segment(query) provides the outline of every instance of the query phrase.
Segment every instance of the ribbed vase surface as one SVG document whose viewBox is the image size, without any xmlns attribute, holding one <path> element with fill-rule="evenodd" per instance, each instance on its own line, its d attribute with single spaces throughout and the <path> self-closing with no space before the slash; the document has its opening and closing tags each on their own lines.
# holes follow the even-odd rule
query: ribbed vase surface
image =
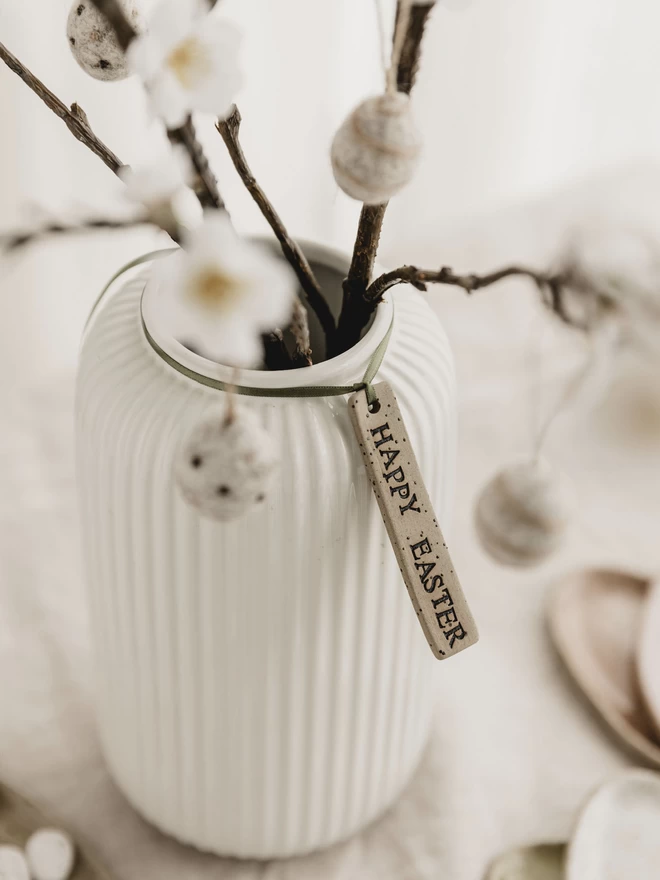
<svg viewBox="0 0 660 880">
<path fill-rule="evenodd" d="M 348 417 L 346 398 L 240 398 L 240 405 L 254 408 L 282 450 L 281 478 L 265 504 L 238 521 L 222 524 L 203 519 L 180 497 L 171 474 L 177 446 L 200 417 L 226 395 L 174 370 L 147 342 L 139 310 L 148 270 L 144 266 L 127 273 L 110 288 L 89 324 L 82 343 L 77 392 L 77 448 L 85 559 L 97 663 L 99 723 L 106 757 L 117 782 L 133 805 L 159 828 L 202 849 L 226 855 L 255 858 L 285 857 L 326 846 L 357 831 L 390 805 L 409 781 L 426 743 L 433 712 L 434 677 L 439 669 L 419 628 L 365 472 Z M 357 382 L 395 315 L 390 345 L 376 381 L 387 380 L 394 388 L 440 522 L 447 524 L 454 480 L 455 418 L 453 364 L 445 333 L 423 297 L 410 287 L 400 287 L 379 307 L 375 322 L 357 347 L 332 361 L 285 373 L 246 372 L 241 383 L 261 387 Z M 315 258 L 343 268 L 348 261 L 334 252 L 316 248 Z M 196 359 L 200 370 L 222 377 L 224 368 Z"/>
</svg>

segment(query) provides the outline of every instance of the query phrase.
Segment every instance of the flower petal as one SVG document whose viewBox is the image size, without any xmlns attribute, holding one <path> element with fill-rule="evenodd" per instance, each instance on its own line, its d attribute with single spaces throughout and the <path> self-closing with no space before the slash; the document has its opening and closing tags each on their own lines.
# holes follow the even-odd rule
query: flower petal
<svg viewBox="0 0 660 880">
<path fill-rule="evenodd" d="M 197 20 L 204 12 L 208 13 L 208 5 L 202 0 L 161 0 L 152 13 L 149 20 L 148 33 L 150 37 L 161 49 L 163 58 L 192 31 Z"/>
</svg>

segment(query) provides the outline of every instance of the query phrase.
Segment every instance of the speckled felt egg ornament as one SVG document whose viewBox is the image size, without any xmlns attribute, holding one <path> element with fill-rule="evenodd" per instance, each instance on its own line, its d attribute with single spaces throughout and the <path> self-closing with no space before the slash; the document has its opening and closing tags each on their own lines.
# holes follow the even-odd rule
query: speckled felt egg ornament
<svg viewBox="0 0 660 880">
<path fill-rule="evenodd" d="M 241 516 L 266 500 L 279 466 L 279 455 L 272 438 L 264 428 L 256 413 L 246 407 L 238 407 L 233 411 L 217 410 L 205 416 L 192 430 L 180 447 L 175 464 L 175 478 L 183 498 L 202 515 L 218 521 L 228 521 Z"/>
<path fill-rule="evenodd" d="M 352 112 L 336 133 L 331 150 L 331 158 L 334 176 L 341 189 L 349 196 L 364 203 L 374 205 L 386 202 L 409 183 L 417 167 L 421 146 L 421 140 L 412 115 L 409 98 L 405 93 L 395 92 L 367 99 Z"/>
<path fill-rule="evenodd" d="M 494 560 L 504 565 L 524 567 L 540 563 L 557 549 L 563 537 L 569 518 L 571 494 L 563 477 L 541 458 L 521 461 L 500 471 L 487 484 L 478 498 L 475 509 L 475 524 L 477 533 L 483 548 Z"/>
<path fill-rule="evenodd" d="M 108 82 L 122 80 L 131 75 L 123 52 L 117 41 L 113 28 L 90 0 L 77 0 L 73 5 L 69 14 L 67 25 L 67 36 L 69 45 L 76 60 L 82 69 L 95 79 Z M 118 0 L 129 22 L 139 31 L 143 30 L 143 22 L 141 13 L 134 0 Z"/>
</svg>

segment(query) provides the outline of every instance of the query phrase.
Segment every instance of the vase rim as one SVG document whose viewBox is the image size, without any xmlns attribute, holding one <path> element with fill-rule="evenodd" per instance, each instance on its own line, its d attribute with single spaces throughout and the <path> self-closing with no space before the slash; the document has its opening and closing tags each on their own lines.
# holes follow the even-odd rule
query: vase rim
<svg viewBox="0 0 660 880">
<path fill-rule="evenodd" d="M 358 342 L 350 349 L 330 359 L 305 367 L 276 371 L 245 369 L 240 370 L 239 384 L 259 388 L 302 388 L 314 385 L 342 384 L 361 380 L 361 373 L 368 360 L 387 333 L 392 321 L 393 313 L 393 301 L 388 297 L 378 304 L 371 324 Z M 234 368 L 211 361 L 191 351 L 170 335 L 159 330 L 155 305 L 157 298 L 157 285 L 148 282 L 143 292 L 141 303 L 143 327 L 167 356 L 186 370 L 212 380 L 229 385 L 236 381 L 236 372 Z M 322 264 L 341 272 L 346 272 L 348 267 L 348 256 L 340 250 L 305 240 L 298 240 L 308 260 Z M 273 239 L 255 235 L 256 240 L 272 244 Z"/>
</svg>

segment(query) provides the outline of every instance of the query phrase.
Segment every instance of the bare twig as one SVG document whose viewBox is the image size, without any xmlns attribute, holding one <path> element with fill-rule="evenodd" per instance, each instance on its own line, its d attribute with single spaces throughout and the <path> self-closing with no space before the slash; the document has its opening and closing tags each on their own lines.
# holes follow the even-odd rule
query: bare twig
<svg viewBox="0 0 660 880">
<path fill-rule="evenodd" d="M 371 280 L 383 223 L 388 203 L 376 206 L 364 206 L 361 213 L 349 272 L 343 286 L 344 293 L 343 302 L 333 353 L 337 354 L 349 348 L 357 342 L 373 310 L 373 306 L 365 306 L 364 297 Z M 397 71 L 397 85 L 399 91 L 410 94 L 414 85 L 421 55 L 421 48 L 427 22 L 435 2 L 414 4 L 411 9 L 404 43 Z M 401 14 L 399 5 L 397 15 Z"/>
<path fill-rule="evenodd" d="M 194 189 L 203 207 L 224 209 L 225 205 L 218 190 L 217 183 L 205 155 L 202 147 L 197 138 L 192 119 L 189 118 L 183 126 L 177 129 L 168 130 L 168 137 L 173 144 L 184 146 L 190 157 L 195 173 Z M 121 47 L 125 52 L 138 34 L 126 17 L 117 0 L 91 0 L 99 12 L 104 15 L 114 29 Z"/>
<path fill-rule="evenodd" d="M 300 367 L 310 366 L 313 364 L 311 342 L 307 312 L 300 299 L 295 298 L 293 314 L 289 329 L 293 336 L 295 341 L 295 348 L 293 358 L 294 365 Z"/>
<path fill-rule="evenodd" d="M 74 137 L 94 152 L 116 175 L 123 164 L 114 153 L 93 133 L 86 116 L 79 106 L 75 103 L 70 109 L 51 91 L 0 42 L 0 59 L 29 86 L 29 87 L 65 124 Z"/>
<path fill-rule="evenodd" d="M 145 217 L 129 219 L 118 219 L 96 218 L 87 219 L 77 223 L 67 224 L 54 222 L 35 229 L 9 233 L 0 235 L 0 250 L 7 252 L 12 252 L 50 237 L 75 234 L 82 234 L 94 231 L 105 230 L 121 230 L 130 229 L 144 225 L 151 225 L 151 221 Z"/>
<path fill-rule="evenodd" d="M 326 300 L 307 260 L 301 249 L 288 233 L 281 219 L 255 178 L 247 161 L 240 143 L 239 134 L 242 118 L 239 110 L 235 105 L 226 119 L 218 121 L 217 128 L 224 141 L 237 172 L 279 241 L 284 255 L 294 270 L 310 305 L 317 316 L 325 335 L 328 348 L 335 333 L 335 322 Z"/>
<path fill-rule="evenodd" d="M 195 172 L 195 177 L 193 181 L 193 188 L 203 208 L 213 208 L 226 210 L 225 203 L 219 191 L 217 181 L 199 141 L 191 117 L 180 129 L 168 130 L 168 136 L 171 143 L 175 145 L 181 144 L 187 151 Z"/>
<path fill-rule="evenodd" d="M 429 284 L 441 284 L 459 287 L 469 294 L 513 277 L 527 278 L 535 284 L 541 294 L 543 302 L 566 324 L 577 329 L 586 330 L 590 324 L 572 310 L 568 301 L 568 293 L 576 282 L 564 272 L 541 272 L 528 267 L 513 265 L 482 275 L 474 273 L 458 274 L 448 267 L 444 267 L 439 270 L 426 270 L 408 265 L 383 274 L 374 280 L 367 290 L 364 299 L 372 307 L 380 301 L 386 292 L 398 284 L 407 283 L 422 291 L 426 291 Z"/>
<path fill-rule="evenodd" d="M 547 275 L 525 267 L 511 266 L 483 275 L 473 274 L 456 274 L 449 267 L 444 267 L 439 270 L 425 270 L 409 265 L 384 274 L 375 279 L 366 291 L 365 298 L 370 304 L 376 304 L 381 300 L 386 291 L 401 283 L 407 283 L 422 291 L 427 291 L 427 284 L 442 284 L 460 287 L 468 294 L 511 277 L 522 276 L 531 279 L 537 286 L 542 287 L 554 279 Z"/>
<path fill-rule="evenodd" d="M 264 354 L 264 362 L 266 367 L 271 370 L 275 371 L 291 369 L 295 366 L 291 357 L 287 349 L 282 331 L 278 329 L 262 335 L 262 342 Z"/>
</svg>

